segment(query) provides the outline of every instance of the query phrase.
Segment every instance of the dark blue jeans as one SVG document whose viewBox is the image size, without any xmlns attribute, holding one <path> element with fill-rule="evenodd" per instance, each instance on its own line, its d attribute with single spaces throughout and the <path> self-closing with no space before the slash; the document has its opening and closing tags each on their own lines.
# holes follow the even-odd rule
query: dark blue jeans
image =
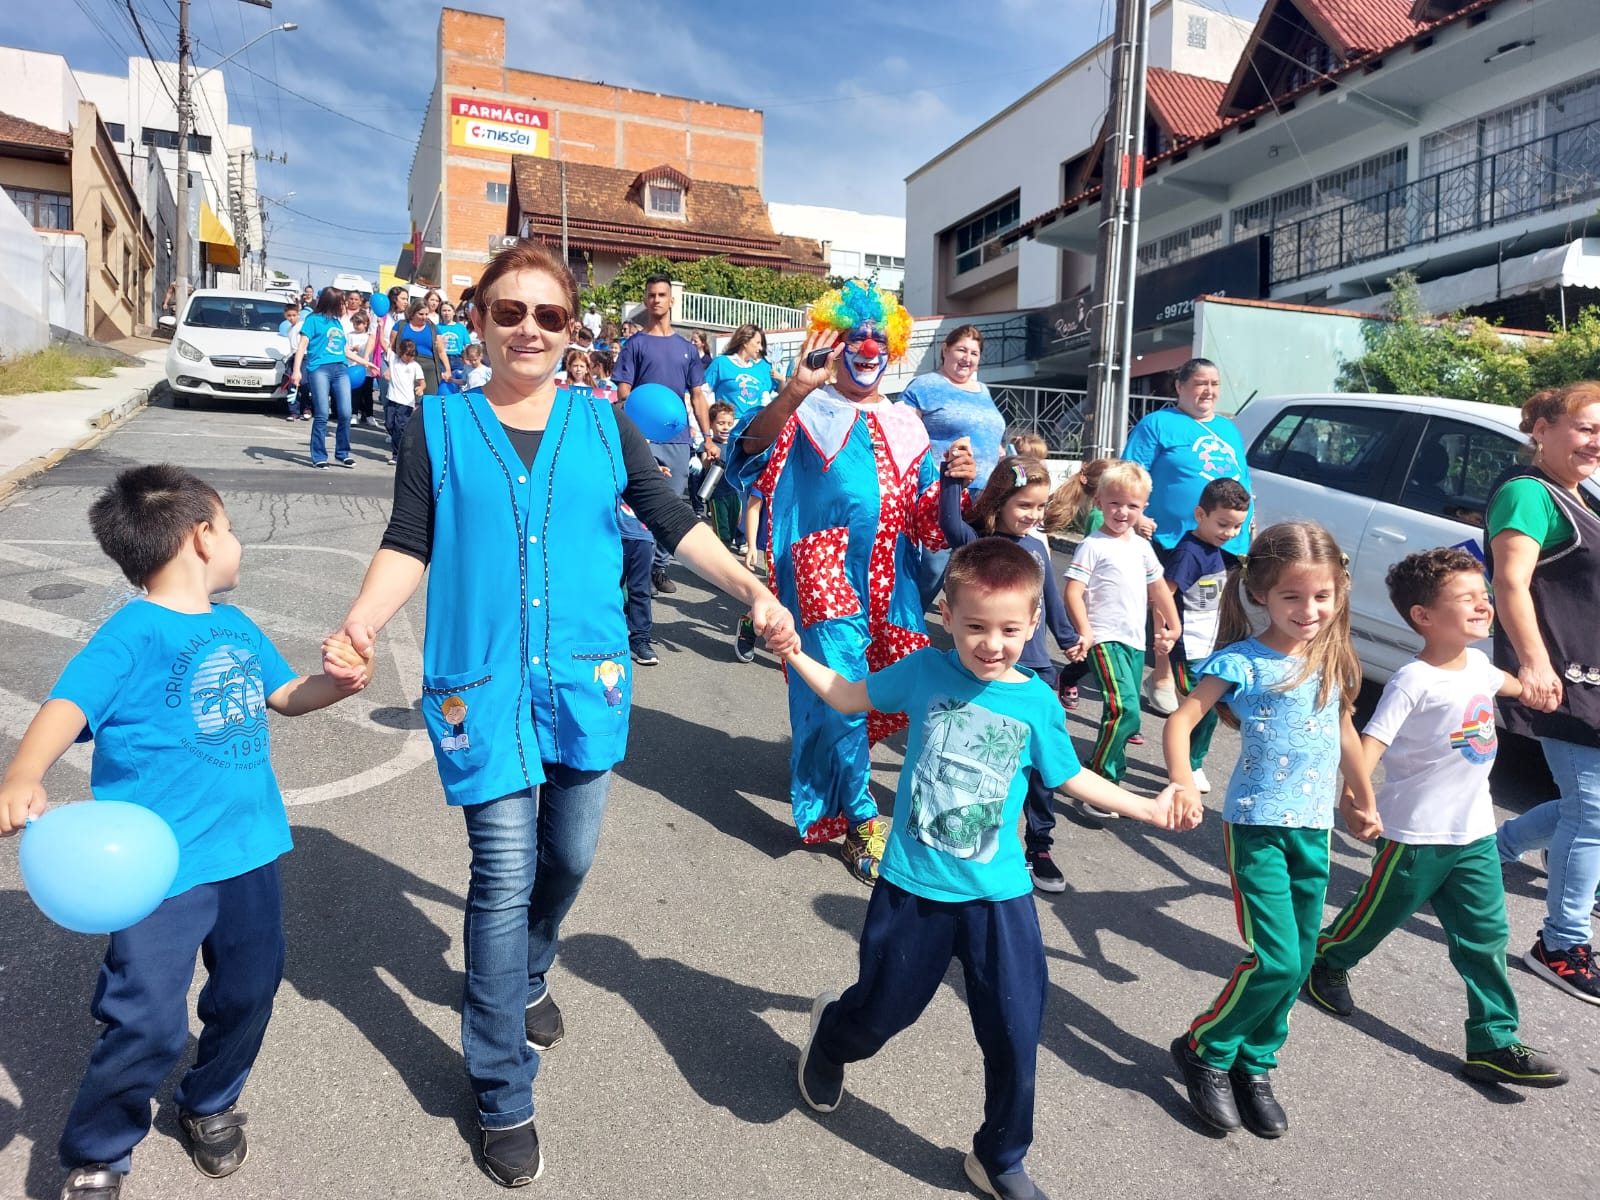
<svg viewBox="0 0 1600 1200">
<path fill-rule="evenodd" d="M 653 627 L 652 587 L 651 576 L 656 549 L 655 539 L 643 540 L 624 537 L 622 541 L 625 599 L 625 611 L 630 647 L 635 650 L 651 646 Z"/>
<path fill-rule="evenodd" d="M 859 980 L 822 1014 L 811 1050 L 826 1062 L 841 1065 L 870 1058 L 896 1034 L 912 1025 L 940 987 L 952 956 L 962 964 L 972 1025 L 983 1054 L 985 1073 L 985 1120 L 974 1138 L 973 1151 L 991 1177 L 1019 1168 L 1032 1141 L 1037 1050 L 1047 990 L 1045 955 L 1032 894 L 1002 901 L 941 902 L 915 896 L 881 878 L 873 889 L 861 937 Z"/>
<path fill-rule="evenodd" d="M 462 1021 L 463 1054 L 484 1129 L 509 1129 L 534 1117 L 532 1087 L 540 1056 L 525 1039 L 524 1010 L 547 994 L 546 975 L 555 958 L 560 923 L 572 905 L 594 858 L 609 787 L 610 771 L 577 771 L 552 762 L 543 764 L 547 781 L 534 792 L 521 792 L 463 809 L 471 854 L 464 938 L 466 967 Z"/>
<path fill-rule="evenodd" d="M 212 1116 L 237 1102 L 261 1045 L 285 962 L 278 865 L 274 862 L 228 880 L 198 885 L 165 901 L 144 921 L 111 936 L 92 1003 L 92 1016 L 104 1025 L 59 1142 L 60 1161 L 65 1169 L 100 1162 L 126 1173 L 134 1146 L 149 1132 L 152 1098 L 185 1049 L 189 1029 L 187 998 L 198 950 L 209 977 L 196 1005 L 202 1028 L 195 1060 L 178 1085 L 175 1098 L 181 1112 Z"/>
<path fill-rule="evenodd" d="M 343 362 L 324 364 L 309 372 L 310 394 L 313 406 L 313 419 L 310 434 L 310 452 L 313 463 L 327 461 L 326 440 L 327 423 L 330 411 L 330 396 L 336 407 L 334 411 L 336 416 L 335 457 L 342 462 L 350 458 L 351 392 L 348 371 Z M 307 381 L 303 375 L 302 386 Z"/>
</svg>

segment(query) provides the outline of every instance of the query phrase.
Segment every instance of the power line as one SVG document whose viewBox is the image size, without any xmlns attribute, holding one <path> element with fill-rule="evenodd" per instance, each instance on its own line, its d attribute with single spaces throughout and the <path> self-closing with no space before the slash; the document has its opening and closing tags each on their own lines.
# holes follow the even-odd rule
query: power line
<svg viewBox="0 0 1600 1200">
<path fill-rule="evenodd" d="M 358 229 L 294 208 L 280 201 L 275 201 L 268 196 L 268 200 L 284 210 L 300 217 L 350 233 L 380 237 L 409 236 L 409 231 Z"/>
<path fill-rule="evenodd" d="M 175 113 L 178 108 L 178 101 L 167 84 L 163 73 L 140 23 L 139 16 L 133 5 L 132 0 L 125 0 L 126 10 L 159 82 L 173 105 Z"/>
<path fill-rule="evenodd" d="M 317 108 L 357 125 L 407 144 L 413 143 L 413 138 L 390 131 L 353 117 L 347 113 L 331 107 L 289 87 L 275 79 L 263 75 L 241 62 L 237 64 L 246 73 L 256 78 L 261 79 L 282 91 L 299 99 Z"/>
</svg>

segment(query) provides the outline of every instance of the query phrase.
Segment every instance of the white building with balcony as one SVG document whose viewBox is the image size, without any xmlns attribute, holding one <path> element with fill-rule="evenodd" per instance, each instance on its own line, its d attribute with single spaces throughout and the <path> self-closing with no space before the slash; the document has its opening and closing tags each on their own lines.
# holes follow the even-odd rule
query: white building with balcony
<svg viewBox="0 0 1600 1200">
<path fill-rule="evenodd" d="M 906 220 L 899 216 L 863 213 L 829 207 L 769 202 L 768 211 L 775 231 L 779 234 L 820 241 L 829 264 L 827 273 L 846 278 L 876 278 L 879 286 L 897 292 L 905 280 Z"/>
</svg>

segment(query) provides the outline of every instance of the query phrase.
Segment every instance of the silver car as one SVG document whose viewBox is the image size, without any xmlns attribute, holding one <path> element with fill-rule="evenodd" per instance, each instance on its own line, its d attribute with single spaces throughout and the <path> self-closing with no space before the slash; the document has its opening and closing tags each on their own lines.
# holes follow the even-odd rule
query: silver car
<svg viewBox="0 0 1600 1200">
<path fill-rule="evenodd" d="M 196 397 L 272 402 L 285 400 L 288 368 L 292 358 L 288 338 L 281 330 L 285 321 L 285 299 L 265 292 L 240 292 L 203 289 L 193 292 L 175 325 L 165 363 L 167 380 L 180 407 Z"/>
</svg>

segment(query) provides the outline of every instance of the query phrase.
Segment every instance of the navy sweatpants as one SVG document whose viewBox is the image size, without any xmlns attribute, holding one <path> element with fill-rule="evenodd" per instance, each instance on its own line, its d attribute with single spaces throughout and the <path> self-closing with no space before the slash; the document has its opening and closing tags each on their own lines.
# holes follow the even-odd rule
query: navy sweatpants
<svg viewBox="0 0 1600 1200">
<path fill-rule="evenodd" d="M 625 599 L 625 613 L 631 650 L 651 649 L 653 628 L 652 585 L 651 575 L 657 548 L 654 538 L 643 540 L 625 537 L 622 540 Z"/>
<path fill-rule="evenodd" d="M 913 1024 L 935 994 L 953 957 L 962 963 L 971 1018 L 985 1066 L 985 1120 L 974 1138 L 973 1151 L 990 1176 L 1019 1168 L 1032 1140 L 1037 1049 L 1047 989 L 1045 956 L 1032 893 L 1004 901 L 941 902 L 918 897 L 880 878 L 872 894 L 861 937 L 859 978 L 821 1017 L 811 1051 L 825 1062 L 845 1064 L 870 1058 L 895 1035 Z"/>
<path fill-rule="evenodd" d="M 1036 769 L 1030 768 L 1028 774 L 1028 788 L 1024 805 L 1026 828 L 1024 840 L 1026 850 L 1030 853 L 1051 850 L 1056 819 L 1053 809 L 1054 789 L 1047 787 Z M 1029 668 L 1055 691 L 1058 685 L 1060 672 L 1052 662 L 1043 666 Z M 1065 725 L 1065 711 L 1060 717 Z"/>
<path fill-rule="evenodd" d="M 260 1048 L 285 963 L 278 865 L 275 861 L 233 878 L 196 886 L 163 902 L 148 918 L 111 936 L 92 1003 L 92 1015 L 104 1025 L 59 1143 L 60 1162 L 66 1169 L 99 1162 L 126 1173 L 134 1146 L 149 1132 L 152 1098 L 184 1050 L 189 1028 L 187 1001 L 197 950 L 209 976 L 196 1005 L 202 1028 L 195 1060 L 176 1088 L 175 1098 L 181 1112 L 212 1116 L 236 1103 Z"/>
</svg>

